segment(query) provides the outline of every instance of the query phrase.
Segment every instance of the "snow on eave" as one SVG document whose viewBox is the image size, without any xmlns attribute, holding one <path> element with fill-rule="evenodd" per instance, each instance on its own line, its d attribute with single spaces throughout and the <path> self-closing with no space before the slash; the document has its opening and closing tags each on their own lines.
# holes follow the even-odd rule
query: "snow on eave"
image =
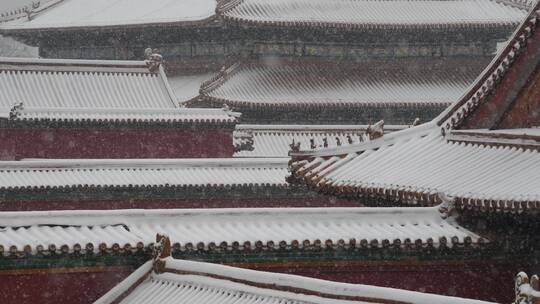
<svg viewBox="0 0 540 304">
<path fill-rule="evenodd" d="M 0 212 L 0 218 L 2 226 L 11 227 L 38 225 L 108 225 L 145 220 L 164 220 L 172 218 L 179 222 L 183 217 L 190 217 L 199 216 L 214 220 L 220 217 L 238 216 L 248 219 L 254 216 L 261 216 L 270 218 L 281 217 L 295 218 L 309 216 L 316 216 L 330 218 L 336 218 L 378 215 L 403 218 L 408 217 L 420 218 L 426 221 L 429 217 L 440 219 L 439 206 L 434 207 L 366 207 L 362 208 L 350 207 L 329 207 L 311 208 L 307 207 L 297 208 L 229 208 L 207 209 L 134 209 L 112 210 L 71 210 L 49 211 L 10 211 Z"/>
<path fill-rule="evenodd" d="M 186 168 L 193 167 L 203 168 L 205 167 L 240 168 L 245 167 L 282 168 L 287 166 L 287 159 L 279 158 L 209 158 L 207 159 L 25 159 L 18 161 L 0 161 L 0 170 L 29 170 L 52 169 L 66 169 L 64 170 L 79 169 L 103 168 L 107 169 L 128 168 L 165 168 L 182 167 Z"/>
<path fill-rule="evenodd" d="M 0 118 L 23 121 L 28 121 L 51 120 L 64 122 L 89 121 L 102 123 L 105 122 L 136 122 L 175 123 L 179 122 L 186 123 L 236 123 L 240 113 L 230 111 L 230 110 L 210 108 L 182 108 L 178 107 L 168 108 L 96 108 L 86 107 L 84 108 L 26 107 L 19 111 L 15 118 L 10 118 L 11 108 L 0 108 Z"/>
<path fill-rule="evenodd" d="M 59 248 L 66 253 L 80 251 L 85 244 L 87 252 L 98 252 L 107 248 L 118 249 L 124 245 L 125 250 L 135 252 L 154 244 L 156 232 L 164 232 L 171 236 L 177 250 L 204 250 L 211 253 L 222 248 L 242 248 L 249 251 L 259 248 L 294 250 L 301 248 L 357 248 L 367 250 L 389 246 L 419 248 L 431 247 L 437 250 L 456 246 L 482 248 L 487 240 L 462 227 L 451 217 L 447 217 L 437 208 L 230 208 L 226 209 L 96 210 L 10 212 L 0 212 L 0 241 L 0 254 L 8 255 L 25 250 L 32 254 L 45 250 L 55 251 Z M 73 231 L 75 237 L 68 239 L 62 238 L 63 232 Z M 400 225 L 400 233 L 396 236 L 395 227 Z M 368 223 L 377 223 L 376 227 L 367 227 Z M 113 230 L 117 233 L 103 233 Z M 299 225 L 306 228 L 298 230 Z M 35 236 L 27 239 L 28 234 Z"/>
</svg>

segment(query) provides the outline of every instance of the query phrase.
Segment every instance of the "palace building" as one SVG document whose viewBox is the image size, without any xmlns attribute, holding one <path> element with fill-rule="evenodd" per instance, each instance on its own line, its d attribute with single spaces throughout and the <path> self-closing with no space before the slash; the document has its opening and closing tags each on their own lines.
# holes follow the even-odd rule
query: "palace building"
<svg viewBox="0 0 540 304">
<path fill-rule="evenodd" d="M 519 272 L 538 273 L 538 211 L 540 207 L 540 109 L 538 83 L 540 79 L 540 4 L 508 0 L 416 1 L 322 0 L 164 1 L 48 0 L 0 16 L 0 32 L 39 47 L 42 59 L 0 58 L 0 216 L 0 302 L 5 303 L 126 303 L 160 301 L 272 303 L 478 303 L 519 301 L 528 304 L 538 297 L 538 279 Z"/>
<path fill-rule="evenodd" d="M 172 5 L 167 2 L 119 1 L 112 5 L 105 1 L 83 1 L 49 0 L 3 14 L 0 32 L 40 48 L 40 56 L 47 58 L 142 60 L 148 47 L 158 49 L 167 63 L 167 71 L 178 91 L 177 99 L 193 107 L 221 107 L 225 103 L 243 115 L 240 121 L 244 123 L 283 124 L 371 124 L 383 119 L 388 124 L 409 124 L 417 118 L 424 122 L 429 121 L 460 96 L 489 62 L 501 43 L 505 41 L 530 8 L 530 3 L 516 0 L 418 1 L 295 0 L 291 1 L 227 0 L 181 1 Z"/>
</svg>

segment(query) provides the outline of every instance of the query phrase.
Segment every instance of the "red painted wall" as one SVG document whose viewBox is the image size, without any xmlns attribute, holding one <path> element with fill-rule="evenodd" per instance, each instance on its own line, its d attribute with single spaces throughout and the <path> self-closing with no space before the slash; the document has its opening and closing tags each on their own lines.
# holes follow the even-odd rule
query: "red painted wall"
<svg viewBox="0 0 540 304">
<path fill-rule="evenodd" d="M 25 158 L 190 158 L 233 157 L 232 129 L 180 129 L 176 128 L 140 129 L 134 129 L 120 128 L 116 129 L 66 128 L 47 129 L 41 128 L 5 128 L 0 130 L 0 160 L 13 160 Z"/>
<path fill-rule="evenodd" d="M 501 303 L 509 303 L 513 300 L 514 294 L 513 287 L 515 274 L 522 270 L 529 271 L 516 265 L 504 264 L 462 264 L 458 266 L 441 262 L 430 265 L 421 264 L 417 266 L 395 265 L 391 263 L 381 262 L 374 266 L 361 266 L 347 265 L 327 267 L 292 267 L 285 269 L 278 264 L 267 267 L 255 267 L 259 270 L 264 270 L 289 273 L 342 282 L 356 283 L 398 288 L 493 301 Z M 29 304 L 37 303 L 74 304 L 91 303 L 112 288 L 125 277 L 129 274 L 129 270 L 102 272 L 22 275 L 0 275 L 0 303 L 7 304 Z"/>
<path fill-rule="evenodd" d="M 169 199 L 156 199 L 151 197 L 147 199 L 117 200 L 99 200 L 65 201 L 37 200 L 27 201 L 3 201 L 0 205 L 0 211 L 30 211 L 53 210 L 101 210 L 124 209 L 148 209 L 191 208 L 245 208 L 266 207 L 270 208 L 275 207 L 358 207 L 362 205 L 357 202 L 342 199 L 338 199 L 328 196 L 323 196 L 314 198 L 310 197 L 302 198 L 214 198 L 199 199 L 197 198 L 181 199 L 177 198 Z"/>
<path fill-rule="evenodd" d="M 32 274 L 24 274 L 2 275 L 0 272 L 0 303 L 7 304 L 81 304 L 92 303 L 129 275 L 133 271 L 128 268 L 122 269 L 114 269 L 114 271 L 96 272 L 54 273 Z"/>
<path fill-rule="evenodd" d="M 540 66 L 538 66 L 529 81 L 526 87 L 524 87 L 515 101 L 503 116 L 497 127 L 501 129 L 522 128 L 527 128 L 533 126 L 540 126 Z"/>
</svg>

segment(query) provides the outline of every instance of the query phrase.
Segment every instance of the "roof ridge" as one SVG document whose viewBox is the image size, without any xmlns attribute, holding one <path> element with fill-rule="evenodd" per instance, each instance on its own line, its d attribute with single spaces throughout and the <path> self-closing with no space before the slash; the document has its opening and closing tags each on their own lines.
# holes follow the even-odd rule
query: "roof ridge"
<svg viewBox="0 0 540 304">
<path fill-rule="evenodd" d="M 39 13 L 47 9 L 64 1 L 65 0 L 40 0 L 36 2 L 32 1 L 31 3 L 10 11 L 0 13 L 0 23 L 14 20 L 19 19 L 26 17 L 30 19 L 33 14 Z"/>
<path fill-rule="evenodd" d="M 243 64 L 239 61 L 235 61 L 235 62 L 227 66 L 223 66 L 221 70 L 218 73 L 208 80 L 202 83 L 199 91 L 201 95 L 206 95 L 222 86 L 222 85 L 238 71 Z"/>
<path fill-rule="evenodd" d="M 8 64 L 21 65 L 28 65 L 51 66 L 82 66 L 105 67 L 147 67 L 146 61 L 142 60 L 103 60 L 81 59 L 51 59 L 47 58 L 11 57 L 0 57 L 0 65 Z"/>
<path fill-rule="evenodd" d="M 288 208 L 279 207 L 273 208 L 218 208 L 196 209 L 127 209 L 105 210 L 63 210 L 41 211 L 6 211 L 0 212 L 0 216 L 3 226 L 22 226 L 33 225 L 36 220 L 42 224 L 46 222 L 50 225 L 61 225 L 66 223 L 66 221 L 71 221 L 73 216 L 87 217 L 86 220 L 99 219 L 101 223 L 105 223 L 110 220 L 108 224 L 112 225 L 120 221 L 135 217 L 154 218 L 170 217 L 175 216 L 208 216 L 213 218 L 216 216 L 262 216 L 273 218 L 278 215 L 291 216 L 300 214 L 309 215 L 317 215 L 326 217 L 334 215 L 339 218 L 343 215 L 355 217 L 361 214 L 389 214 L 394 215 L 413 214 L 427 220 L 427 215 L 432 215 L 440 221 L 448 221 L 443 216 L 440 210 L 440 206 L 431 206 L 427 207 L 360 207 L 310 207 Z M 86 225 L 82 221 L 76 225 Z"/>
<path fill-rule="evenodd" d="M 78 108 L 74 107 L 64 108 L 38 107 L 26 107 L 18 108 L 15 106 L 11 108 L 0 108 L 0 119 L 8 119 L 14 121 L 29 121 L 52 120 L 58 122 L 101 122 L 105 121 L 123 123 L 147 122 L 166 123 L 235 123 L 240 114 L 231 110 L 212 108 L 186 108 L 182 107 L 168 108 L 100 108 L 84 107 Z"/>
<path fill-rule="evenodd" d="M 224 15 L 224 14 L 232 10 L 243 3 L 246 0 L 217 0 L 216 13 L 218 15 L 225 18 L 228 17 Z"/>
<path fill-rule="evenodd" d="M 21 112 L 21 114 L 29 113 L 44 112 L 69 113 L 85 113 L 90 112 L 94 113 L 117 114 L 127 113 L 146 114 L 161 114 L 163 113 L 172 115 L 185 113 L 192 114 L 220 114 L 229 115 L 230 111 L 218 108 L 142 108 L 96 108 L 92 107 L 82 108 L 62 108 L 40 107 L 25 107 Z"/>
</svg>

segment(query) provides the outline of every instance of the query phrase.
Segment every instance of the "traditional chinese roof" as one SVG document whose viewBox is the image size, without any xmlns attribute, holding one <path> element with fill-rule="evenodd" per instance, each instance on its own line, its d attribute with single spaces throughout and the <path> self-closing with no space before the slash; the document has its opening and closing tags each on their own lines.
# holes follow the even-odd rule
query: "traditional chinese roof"
<svg viewBox="0 0 540 304">
<path fill-rule="evenodd" d="M 432 122 L 406 130 L 393 133 L 368 143 L 339 148 L 308 151 L 293 154 L 297 161 L 292 166 L 293 176 L 328 192 L 346 194 L 392 202 L 416 204 L 432 204 L 440 202 L 439 192 L 454 198 L 459 207 L 493 211 L 536 212 L 540 207 L 540 143 L 533 120 L 527 120 L 529 114 L 539 110 L 533 93 L 526 90 L 536 76 L 535 71 L 540 58 L 537 54 L 539 43 L 536 18 L 540 12 L 538 3 L 510 41 L 508 45 L 475 82 L 467 93 Z M 511 111 L 516 103 L 521 106 L 528 102 L 529 107 L 526 115 L 512 117 L 511 127 L 518 128 L 513 134 L 495 124 L 489 124 L 490 131 L 474 128 L 495 121 L 492 117 Z M 524 125 L 530 127 L 532 132 L 523 132 Z"/>
<path fill-rule="evenodd" d="M 226 103 L 231 106 L 261 107 L 265 108 L 288 105 L 295 106 L 368 106 L 373 105 L 382 107 L 389 106 L 398 106 L 447 105 L 459 98 L 488 62 L 487 58 L 479 59 L 452 58 L 438 59 L 431 58 L 427 59 L 398 59 L 389 61 L 352 63 L 288 61 L 280 62 L 264 61 L 235 63 L 202 85 L 201 90 L 202 96 L 219 103 Z"/>
<path fill-rule="evenodd" d="M 237 5 L 227 8 L 223 15 L 226 19 L 251 24 L 256 24 L 286 26 L 305 26 L 355 28 L 372 29 L 379 28 L 395 30 L 401 28 L 436 28 L 491 27 L 513 25 L 517 25 L 525 14 L 525 10 L 528 6 L 526 2 L 518 1 L 492 1 L 488 0 L 446 1 L 406 1 L 398 0 L 386 1 L 352 0 L 246 0 L 236 1 Z"/>
<path fill-rule="evenodd" d="M 168 77 L 169 83 L 175 95 L 178 102 L 181 103 L 188 101 L 198 96 L 200 88 L 203 82 L 212 77 L 212 73 L 198 73 L 200 74 L 177 75 Z"/>
<path fill-rule="evenodd" d="M 106 61 L 84 60 L 62 60 L 18 58 L 0 58 L 0 111 L 4 117 L 17 120 L 91 121 L 140 122 L 194 122 L 235 123 L 237 114 L 222 110 L 180 109 L 162 67 L 151 71 L 150 63 L 143 61 Z"/>
<path fill-rule="evenodd" d="M 34 6 L 30 5 L 0 14 L 0 21 L 9 21 L 1 27 L 6 30 L 49 30 L 58 29 L 138 27 L 152 25 L 181 26 L 203 24 L 218 18 L 250 25 L 255 24 L 281 26 L 335 27 L 367 29 L 381 28 L 386 29 L 413 28 L 480 28 L 506 27 L 518 24 L 529 5 L 526 1 L 507 0 L 503 1 L 481 0 L 453 1 L 404 1 L 400 0 L 386 1 L 354 0 L 296 0 L 292 1 L 278 0 L 267 1 L 257 0 L 226 0 L 182 1 L 172 4 L 166 1 L 151 3 L 139 0 L 133 1 L 118 1 L 113 4 L 103 0 L 89 2 L 84 0 L 44 0 L 40 5 Z"/>
<path fill-rule="evenodd" d="M 112 3 L 107 0 L 88 1 L 84 0 L 44 0 L 42 4 L 36 7 L 28 6 L 9 12 L 1 13 L 0 21 L 6 21 L 13 20 L 9 23 L 2 26 L 7 29 L 31 30 L 35 29 L 82 28 L 132 26 L 155 25 L 181 25 L 205 22 L 210 20 L 215 14 L 216 6 L 216 0 L 201 0 L 165 1 L 151 2 L 139 0 L 123 0 Z M 30 11 L 30 18 L 27 17 Z"/>
<path fill-rule="evenodd" d="M 373 303 L 404 303 L 429 304 L 433 303 L 488 304 L 483 301 L 416 292 L 375 286 L 347 284 L 286 274 L 271 273 L 244 269 L 221 265 L 175 259 L 170 257 L 147 262 L 114 288 L 94 303 L 98 304 L 119 303 L 158 303 L 186 301 L 193 304 L 202 303 L 233 303 L 302 304 Z M 161 265 L 160 271 L 155 268 L 157 264 Z"/>
<path fill-rule="evenodd" d="M 22 122 L 43 122 L 47 124 L 56 123 L 67 123 L 82 124 L 86 123 L 113 124 L 150 124 L 154 125 L 167 124 L 187 124 L 191 125 L 196 124 L 229 124 L 234 125 L 239 114 L 222 109 L 191 109 L 183 108 L 161 109 L 121 109 L 99 108 L 70 108 L 66 109 L 60 108 L 23 108 L 11 117 L 12 111 L 7 109 L 0 110 L 0 118 L 10 119 L 11 121 Z"/>
<path fill-rule="evenodd" d="M 148 159 L 78 160 L 43 160 L 9 161 L 0 162 L 0 191 L 20 190 L 93 188 L 138 187 L 144 188 L 161 187 L 202 187 L 267 186 L 286 187 L 287 159 L 251 159 Z"/>
<path fill-rule="evenodd" d="M 412 204 L 428 205 L 440 202 L 438 194 L 442 192 L 455 198 L 462 205 L 476 208 L 505 211 L 509 210 L 520 211 L 540 208 L 540 155 L 538 150 L 515 146 L 506 145 L 490 147 L 481 142 L 460 142 L 441 135 L 438 128 L 425 126 L 393 137 L 387 135 L 385 140 L 376 140 L 365 145 L 333 150 L 330 154 L 337 154 L 345 156 L 326 156 L 327 151 L 313 152 L 311 158 L 293 164 L 294 174 L 309 184 L 333 193 L 346 193 L 366 198 L 376 196 L 382 200 L 395 201 Z"/>
<path fill-rule="evenodd" d="M 366 131 L 369 127 L 368 125 L 237 125 L 234 133 L 235 157 L 288 157 L 291 143 L 300 143 L 300 147 L 309 148 L 312 144 L 316 147 L 334 147 L 362 142 L 367 140 Z M 407 128 L 408 126 L 397 125 L 384 127 L 385 132 L 391 132 Z"/>
<path fill-rule="evenodd" d="M 232 109 L 243 113 L 241 121 L 245 123 L 268 124 L 371 124 L 383 119 L 388 124 L 411 124 L 417 117 L 422 121 L 431 120 L 462 95 L 489 61 L 487 57 L 473 58 L 452 57 L 448 58 L 404 58 L 388 60 L 371 60 L 359 62 L 316 61 L 300 60 L 269 61 L 265 60 L 247 60 L 233 64 L 220 72 L 201 86 L 201 94 L 199 98 L 190 102 L 190 106 L 205 106 L 220 107 L 224 104 L 229 105 Z"/>
<path fill-rule="evenodd" d="M 174 250 L 186 251 L 201 250 L 219 253 L 229 250 L 271 250 L 280 248 L 286 250 L 326 248 L 379 248 L 392 246 L 402 248 L 442 248 L 483 245 L 486 240 L 456 223 L 453 217 L 448 217 L 436 207 L 422 208 L 280 208 L 261 209 L 257 208 L 213 209 L 119 210 L 24 212 L 0 212 L 0 250 L 6 255 L 23 252 L 34 254 L 59 250 L 66 253 L 98 252 L 104 250 L 121 249 L 127 252 L 141 250 L 153 243 L 156 230 L 168 234 L 174 242 Z"/>
<path fill-rule="evenodd" d="M 167 82 L 166 76 L 161 71 L 151 72 L 145 61 L 113 61 L 13 58 L 0 58 L 0 107 L 10 108 L 16 103 L 22 102 L 26 107 L 67 108 L 120 108 L 129 109 L 152 108 L 165 108 L 169 109 L 177 107 L 175 100 Z"/>
</svg>

